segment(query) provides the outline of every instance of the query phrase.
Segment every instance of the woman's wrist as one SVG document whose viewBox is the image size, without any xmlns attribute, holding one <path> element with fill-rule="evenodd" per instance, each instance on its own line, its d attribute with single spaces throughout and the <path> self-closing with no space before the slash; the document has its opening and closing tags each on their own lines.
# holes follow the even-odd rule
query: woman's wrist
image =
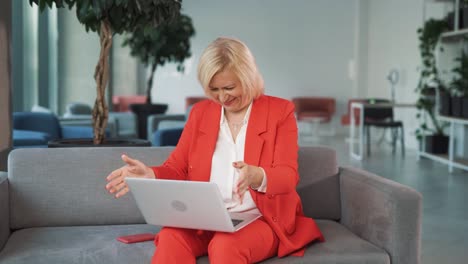
<svg viewBox="0 0 468 264">
<path fill-rule="evenodd" d="M 255 168 L 255 172 L 253 176 L 253 180 L 250 185 L 251 188 L 254 189 L 258 189 L 261 185 L 263 181 L 263 177 L 264 177 L 262 169 L 260 167 L 252 166 Z"/>
<path fill-rule="evenodd" d="M 153 169 L 152 168 L 147 166 L 146 169 L 147 167 L 147 171 L 146 175 L 147 174 L 149 178 L 154 179 L 156 179 L 156 177 Z"/>
</svg>

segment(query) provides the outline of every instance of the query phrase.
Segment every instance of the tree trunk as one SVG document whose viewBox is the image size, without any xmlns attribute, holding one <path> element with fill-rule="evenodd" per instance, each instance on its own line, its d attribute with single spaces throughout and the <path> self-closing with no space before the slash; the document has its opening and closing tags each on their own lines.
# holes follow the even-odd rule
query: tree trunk
<svg viewBox="0 0 468 264">
<path fill-rule="evenodd" d="M 155 72 L 157 65 L 156 63 L 153 63 L 149 78 L 147 83 L 147 87 L 146 92 L 147 98 L 146 103 L 149 104 L 152 102 L 151 95 L 152 88 L 153 82 L 153 80 Z"/>
<path fill-rule="evenodd" d="M 108 107 L 106 103 L 105 96 L 105 92 L 109 77 L 109 55 L 110 49 L 112 45 L 112 34 L 110 24 L 107 19 L 101 22 L 100 33 L 100 46 L 101 44 L 100 56 L 95 71 L 94 77 L 96 82 L 97 88 L 97 95 L 92 113 L 93 117 L 94 136 L 93 140 L 94 144 L 100 144 L 104 141 L 105 133 L 105 129 L 107 125 L 108 117 Z"/>
</svg>

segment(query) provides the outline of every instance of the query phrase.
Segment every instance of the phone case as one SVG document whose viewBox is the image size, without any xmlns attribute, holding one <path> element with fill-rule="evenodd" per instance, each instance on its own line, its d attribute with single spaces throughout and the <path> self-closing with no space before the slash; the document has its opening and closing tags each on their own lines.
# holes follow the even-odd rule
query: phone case
<svg viewBox="0 0 468 264">
<path fill-rule="evenodd" d="M 118 241 L 129 244 L 132 243 L 142 242 L 146 241 L 150 241 L 154 240 L 155 236 L 155 234 L 148 233 L 144 233 L 142 234 L 138 234 L 123 236 L 117 238 Z"/>
</svg>

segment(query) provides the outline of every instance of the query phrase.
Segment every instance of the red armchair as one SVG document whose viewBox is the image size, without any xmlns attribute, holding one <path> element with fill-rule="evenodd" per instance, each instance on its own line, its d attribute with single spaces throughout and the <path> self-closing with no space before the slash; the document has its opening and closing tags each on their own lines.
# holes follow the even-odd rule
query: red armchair
<svg viewBox="0 0 468 264">
<path fill-rule="evenodd" d="M 131 104 L 142 104 L 146 103 L 147 96 L 143 95 L 135 95 L 119 96 L 115 95 L 112 97 L 113 111 L 116 112 L 125 112 L 130 111 L 129 106 Z"/>
<path fill-rule="evenodd" d="M 336 110 L 336 99 L 329 97 L 296 97 L 291 100 L 295 106 L 296 116 L 299 121 L 305 120 L 303 121 L 320 118 L 320 123 L 325 123 L 330 122 Z"/>
</svg>

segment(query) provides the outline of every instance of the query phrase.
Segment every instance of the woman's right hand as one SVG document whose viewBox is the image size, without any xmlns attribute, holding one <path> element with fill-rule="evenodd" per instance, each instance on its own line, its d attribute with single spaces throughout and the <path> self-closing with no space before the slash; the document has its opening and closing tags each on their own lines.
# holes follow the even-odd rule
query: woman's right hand
<svg viewBox="0 0 468 264">
<path fill-rule="evenodd" d="M 156 179 L 153 170 L 148 167 L 143 163 L 139 160 L 133 159 L 125 155 L 122 155 L 122 159 L 126 164 L 126 165 L 116 170 L 115 170 L 106 177 L 107 182 L 106 188 L 108 192 L 115 195 L 115 198 L 119 198 L 123 196 L 129 192 L 129 188 L 126 183 L 125 180 L 126 177 L 144 178 Z"/>
</svg>

